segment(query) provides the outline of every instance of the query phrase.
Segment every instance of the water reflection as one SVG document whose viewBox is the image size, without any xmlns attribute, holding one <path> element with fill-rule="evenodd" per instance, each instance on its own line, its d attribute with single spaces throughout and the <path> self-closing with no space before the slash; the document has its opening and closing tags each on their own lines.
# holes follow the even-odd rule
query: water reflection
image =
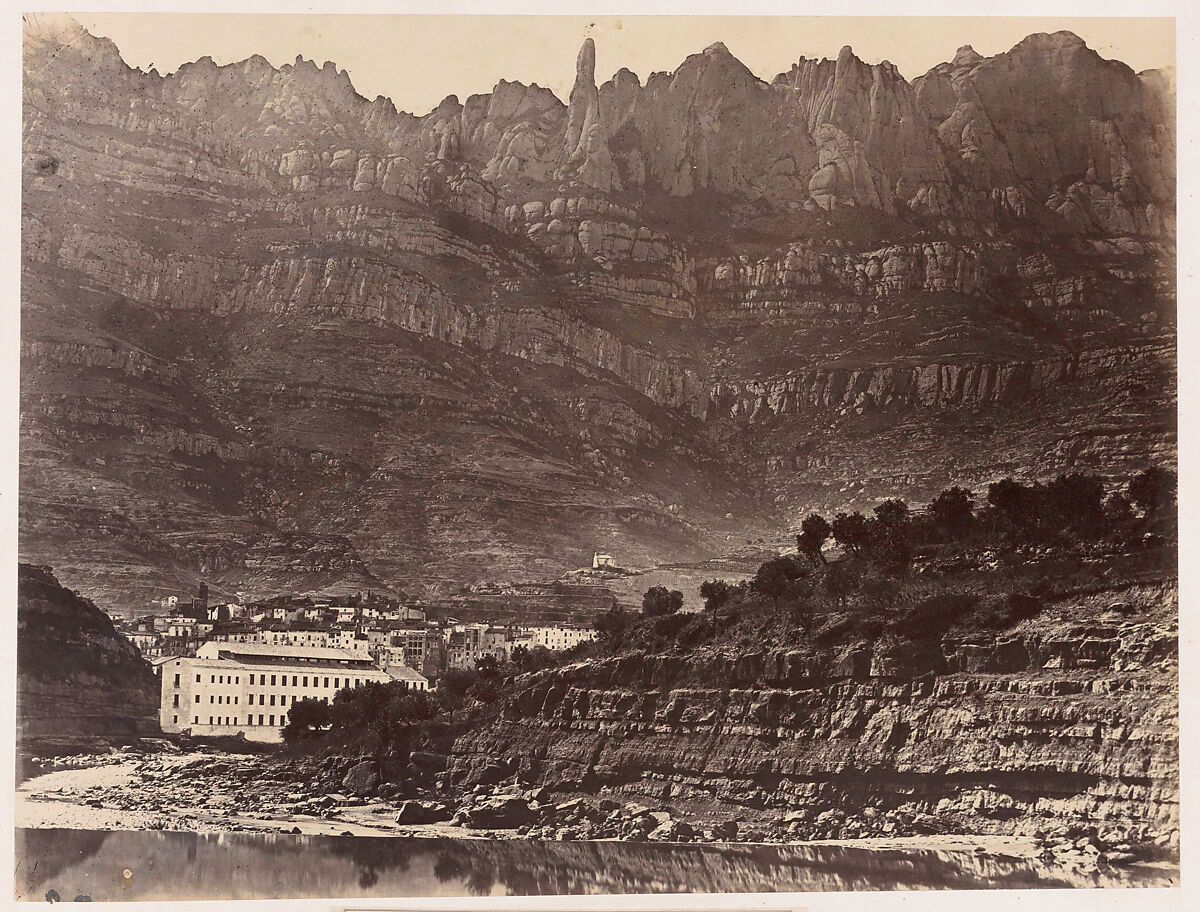
<svg viewBox="0 0 1200 912">
<path fill-rule="evenodd" d="M 1084 875 L 1046 866 L 1034 860 L 974 853 L 970 850 L 877 849 L 837 846 L 717 846 L 579 842 L 551 842 L 303 836 L 268 834 L 59 831 L 17 829 L 16 898 L 40 900 L 50 889 L 62 896 L 89 895 L 96 901 L 382 896 L 462 896 L 653 892 L 726 892 L 1142 886 L 1169 886 L 1171 871 L 1137 868 Z"/>
</svg>

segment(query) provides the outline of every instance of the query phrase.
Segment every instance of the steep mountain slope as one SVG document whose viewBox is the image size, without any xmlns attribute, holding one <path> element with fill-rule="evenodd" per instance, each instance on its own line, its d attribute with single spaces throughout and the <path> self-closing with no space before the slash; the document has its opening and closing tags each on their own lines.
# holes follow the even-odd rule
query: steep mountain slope
<svg viewBox="0 0 1200 912">
<path fill-rule="evenodd" d="M 112 43 L 61 24 L 28 27 L 25 35 L 22 318 L 21 553 L 104 603 L 123 604 L 206 573 L 220 590 L 403 584 L 410 593 L 489 578 L 528 579 L 583 565 L 595 547 L 616 551 L 626 565 L 701 558 L 783 530 L 810 508 L 864 504 L 878 488 L 922 498 L 946 482 L 1083 468 L 1112 473 L 1172 457 L 1174 444 L 1174 107 L 1166 79 L 1102 59 L 1071 34 L 1035 35 L 989 60 L 967 49 L 910 84 L 889 64 L 866 65 L 845 48 L 835 61 L 802 61 L 767 84 L 717 44 L 643 83 L 626 69 L 597 87 L 592 41 L 582 47 L 568 105 L 541 88 L 502 81 L 489 95 L 447 99 L 422 118 L 356 95 L 346 72 L 300 59 L 277 69 L 259 57 L 220 68 L 206 57 L 167 76 L 127 68 Z"/>
</svg>

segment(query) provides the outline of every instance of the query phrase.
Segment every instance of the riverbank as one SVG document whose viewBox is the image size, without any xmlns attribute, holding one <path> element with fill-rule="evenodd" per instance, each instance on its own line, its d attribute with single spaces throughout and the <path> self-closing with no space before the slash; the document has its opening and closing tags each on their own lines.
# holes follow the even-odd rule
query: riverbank
<svg viewBox="0 0 1200 912">
<path fill-rule="evenodd" d="M 273 757 L 202 750 L 145 755 L 135 752 L 73 757 L 68 768 L 57 768 L 23 782 L 16 792 L 15 825 L 31 829 L 290 834 L 299 835 L 558 842 L 632 842 L 636 843 L 838 847 L 877 852 L 937 852 L 1030 864 L 1071 877 L 1121 881 L 1126 876 L 1146 877 L 1149 872 L 1168 883 L 1178 873 L 1177 832 L 1135 842 L 1122 828 L 1066 827 L 1061 832 L 1020 835 L 976 835 L 956 833 L 914 833 L 835 839 L 798 839 L 790 829 L 728 819 L 715 824 L 698 814 L 683 820 L 679 810 L 633 804 L 602 796 L 551 796 L 543 789 L 520 791 L 502 782 L 453 797 L 390 798 L 324 790 L 298 778 L 295 769 Z"/>
</svg>

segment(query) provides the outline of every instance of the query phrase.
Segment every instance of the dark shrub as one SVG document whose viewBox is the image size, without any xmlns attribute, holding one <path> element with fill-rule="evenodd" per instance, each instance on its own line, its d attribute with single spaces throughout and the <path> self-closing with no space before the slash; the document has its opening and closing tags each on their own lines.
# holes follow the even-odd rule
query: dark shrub
<svg viewBox="0 0 1200 912">
<path fill-rule="evenodd" d="M 1008 596 L 1006 606 L 1014 619 L 1019 620 L 1027 619 L 1035 616 L 1041 612 L 1043 605 L 1042 600 L 1034 596 L 1020 593 L 1013 593 Z"/>
<path fill-rule="evenodd" d="M 655 618 L 653 626 L 655 634 L 662 637 L 674 639 L 680 631 L 695 619 L 695 614 L 681 614 L 673 613 Z"/>
<path fill-rule="evenodd" d="M 947 593 L 931 597 L 905 611 L 893 627 L 899 634 L 910 639 L 922 639 L 942 636 L 953 624 L 956 620 L 976 605 L 976 596 L 968 593 Z"/>
<path fill-rule="evenodd" d="M 711 640 L 715 632 L 715 625 L 712 619 L 706 615 L 680 615 L 676 617 L 689 618 L 688 622 L 682 626 L 676 635 L 676 642 L 682 646 L 693 647 Z"/>
</svg>

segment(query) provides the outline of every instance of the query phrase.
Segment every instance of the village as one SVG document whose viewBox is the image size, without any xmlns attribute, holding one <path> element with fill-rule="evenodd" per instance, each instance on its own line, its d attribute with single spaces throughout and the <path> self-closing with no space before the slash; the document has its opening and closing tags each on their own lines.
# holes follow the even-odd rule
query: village
<svg viewBox="0 0 1200 912">
<path fill-rule="evenodd" d="M 507 663 L 524 654 L 563 652 L 596 636 L 591 624 L 575 619 L 537 624 L 468 622 L 452 616 L 431 616 L 431 610 L 371 591 L 339 596 L 282 595 L 259 601 L 216 602 L 202 581 L 195 596 L 166 595 L 151 602 L 152 613 L 113 623 L 151 665 L 161 680 L 160 723 L 164 732 L 208 736 L 233 736 L 258 741 L 278 741 L 288 717 L 286 707 L 305 697 L 331 704 L 337 691 L 369 682 L 399 682 L 404 689 L 417 692 L 435 690 L 448 671 L 476 669 L 480 662 Z"/>
</svg>

